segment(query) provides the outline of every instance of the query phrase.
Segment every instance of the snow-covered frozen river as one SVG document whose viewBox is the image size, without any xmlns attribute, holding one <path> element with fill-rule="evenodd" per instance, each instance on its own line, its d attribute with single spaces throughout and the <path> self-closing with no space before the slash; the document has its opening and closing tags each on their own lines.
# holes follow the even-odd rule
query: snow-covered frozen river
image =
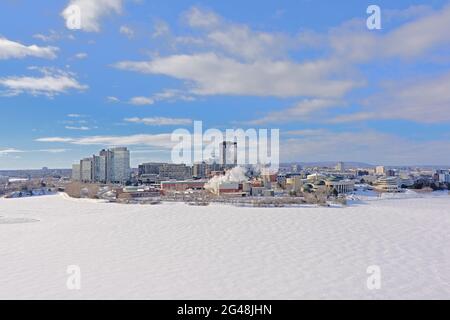
<svg viewBox="0 0 450 320">
<path fill-rule="evenodd" d="M 353 204 L 345 208 L 242 208 L 220 205 L 196 207 L 179 204 L 166 204 L 154 206 L 109 204 L 88 200 L 70 199 L 61 195 L 19 199 L 0 199 L 0 298 L 67 299 L 301 299 L 323 298 L 330 299 L 396 299 L 439 298 L 450 299 L 450 196 L 371 201 Z M 67 267 L 79 266 L 81 290 L 69 290 Z M 369 290 L 367 284 L 369 266 L 379 266 L 379 289 Z"/>
</svg>

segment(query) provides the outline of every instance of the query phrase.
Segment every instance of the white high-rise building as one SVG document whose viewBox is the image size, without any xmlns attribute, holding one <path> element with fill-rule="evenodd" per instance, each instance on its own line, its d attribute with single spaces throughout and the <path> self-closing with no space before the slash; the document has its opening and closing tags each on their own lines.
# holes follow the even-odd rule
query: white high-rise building
<svg viewBox="0 0 450 320">
<path fill-rule="evenodd" d="M 92 182 L 93 180 L 93 159 L 91 158 L 85 158 L 80 161 L 80 180 L 84 182 Z"/>
<path fill-rule="evenodd" d="M 129 180 L 131 172 L 130 165 L 130 154 L 129 150 L 125 147 L 120 147 L 116 148 L 113 148 L 109 150 L 111 154 L 110 157 L 110 167 L 107 162 L 107 167 L 110 171 L 110 182 L 116 182 L 121 183 Z"/>
<path fill-rule="evenodd" d="M 105 151 L 103 150 L 102 149 L 99 156 L 94 155 L 93 158 L 93 167 L 94 165 L 93 172 L 93 176 L 94 181 L 99 182 L 107 182 L 107 155 L 103 153 Z"/>
<path fill-rule="evenodd" d="M 80 181 L 81 179 L 81 177 L 80 164 L 73 164 L 72 167 L 72 180 L 75 181 Z"/>
<path fill-rule="evenodd" d="M 124 147 L 117 148 L 113 148 L 109 150 L 101 150 L 99 155 L 95 155 L 91 158 L 82 159 L 79 164 L 74 164 L 72 168 L 72 179 L 75 181 L 89 182 L 114 183 L 123 183 L 129 180 L 131 175 L 130 160 L 130 153 L 128 149 Z"/>
</svg>

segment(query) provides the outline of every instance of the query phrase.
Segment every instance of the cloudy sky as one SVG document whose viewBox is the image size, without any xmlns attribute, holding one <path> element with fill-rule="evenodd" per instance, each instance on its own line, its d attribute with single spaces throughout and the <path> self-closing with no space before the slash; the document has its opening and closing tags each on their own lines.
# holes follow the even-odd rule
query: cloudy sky
<svg viewBox="0 0 450 320">
<path fill-rule="evenodd" d="M 192 129 L 193 120 L 203 121 L 204 129 L 213 128 L 279 128 L 281 135 L 281 161 L 358 161 L 385 165 L 450 164 L 450 1 L 429 1 L 294 0 L 234 1 L 84 0 L 37 1 L 25 0 L 3 0 L 0 6 L 0 169 L 52 167 L 68 167 L 79 158 L 93 154 L 103 147 L 125 145 L 132 149 L 132 165 L 147 161 L 170 160 L 171 132 L 178 128 Z M 367 29 L 367 6 L 375 3 L 381 8 L 382 30 Z M 70 30 L 72 15 L 73 4 L 81 11 L 81 30 Z"/>
</svg>

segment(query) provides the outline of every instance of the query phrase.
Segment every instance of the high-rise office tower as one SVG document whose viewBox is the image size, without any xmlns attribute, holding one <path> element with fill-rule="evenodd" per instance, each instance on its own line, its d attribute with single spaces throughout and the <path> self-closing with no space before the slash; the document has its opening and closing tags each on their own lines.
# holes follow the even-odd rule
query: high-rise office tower
<svg viewBox="0 0 450 320">
<path fill-rule="evenodd" d="M 80 161 L 80 180 L 83 182 L 92 182 L 93 180 L 93 159 L 91 158 L 85 158 Z"/>
<path fill-rule="evenodd" d="M 72 172 L 72 179 L 75 181 L 108 183 L 123 183 L 130 180 L 131 173 L 130 162 L 130 151 L 125 147 L 119 147 L 106 150 L 104 149 L 100 151 L 99 155 L 93 155 L 92 158 L 87 158 L 80 160 L 80 163 L 73 165 Z"/>
<path fill-rule="evenodd" d="M 129 180 L 131 172 L 130 165 L 130 154 L 129 150 L 125 147 L 118 147 L 110 149 L 110 159 L 107 159 L 107 173 L 109 170 L 110 176 L 109 178 L 111 182 L 121 183 Z M 111 164 L 108 167 L 108 162 Z"/>
<path fill-rule="evenodd" d="M 94 173 L 94 181 L 106 183 L 104 182 L 107 182 L 107 156 L 101 153 L 105 150 L 102 150 L 99 156 L 94 155 L 93 157 Z"/>
<path fill-rule="evenodd" d="M 73 164 L 72 167 L 72 180 L 75 181 L 80 181 L 81 179 L 81 172 L 80 168 L 81 168 L 79 163 L 77 164 Z"/>
</svg>

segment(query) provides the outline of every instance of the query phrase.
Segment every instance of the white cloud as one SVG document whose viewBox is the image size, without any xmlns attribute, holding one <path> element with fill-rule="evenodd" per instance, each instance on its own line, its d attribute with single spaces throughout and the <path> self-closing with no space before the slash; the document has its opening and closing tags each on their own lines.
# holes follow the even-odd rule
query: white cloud
<svg viewBox="0 0 450 320">
<path fill-rule="evenodd" d="M 383 20 L 389 20 L 387 21 L 396 20 L 407 20 L 413 18 L 422 17 L 433 13 L 434 11 L 432 7 L 428 5 L 413 5 L 405 9 L 383 9 Z"/>
<path fill-rule="evenodd" d="M 45 137 L 47 138 L 42 138 L 36 139 L 36 141 L 41 142 L 47 142 L 64 143 L 69 143 L 73 142 L 73 140 L 72 138 L 54 137 Z"/>
<path fill-rule="evenodd" d="M 131 118 L 126 118 L 123 120 L 127 122 L 143 124 L 151 126 L 177 125 L 187 125 L 192 124 L 192 120 L 191 119 L 181 118 L 170 118 L 162 117 L 142 118 L 135 117 Z"/>
<path fill-rule="evenodd" d="M 356 113 L 340 115 L 328 122 L 335 123 L 351 122 L 378 119 L 397 119 L 428 123 L 433 123 L 446 122 L 450 121 L 450 71 L 442 75 L 429 78 L 420 78 L 412 80 L 385 84 L 384 91 L 369 98 L 364 102 L 362 111 Z"/>
<path fill-rule="evenodd" d="M 55 41 L 59 39 L 59 35 L 55 34 L 51 33 L 53 34 L 48 35 L 40 34 L 35 34 L 34 33 L 33 38 L 40 40 L 44 42 L 51 42 Z"/>
<path fill-rule="evenodd" d="M 375 59 L 388 59 L 393 58 L 410 59 L 420 57 L 433 48 L 450 44 L 450 38 L 445 30 L 450 30 L 450 5 L 440 10 L 434 11 L 426 6 L 414 6 L 405 10 L 389 12 L 392 17 L 412 20 L 391 31 L 384 34 L 367 32 L 364 20 L 354 19 L 337 28 L 332 29 L 328 35 L 306 32 L 306 38 L 301 39 L 305 44 L 309 43 L 314 47 L 321 43 L 322 49 L 328 45 L 332 48 L 332 55 L 342 63 L 355 66 L 359 63 L 365 63 Z M 363 103 L 365 107 L 359 112 L 339 115 L 325 122 L 333 123 L 358 122 L 375 119 L 398 119 L 432 123 L 450 121 L 450 97 L 446 88 L 450 87 L 450 73 L 442 76 L 429 79 L 416 79 L 412 81 L 399 81 L 390 84 L 381 89 L 385 91 L 376 95 Z M 310 99 L 306 106 L 303 101 L 294 107 L 270 113 L 266 116 L 251 122 L 255 124 L 301 120 L 305 120 L 329 108 L 343 106 L 346 102 L 332 101 L 328 104 L 326 99 Z"/>
<path fill-rule="evenodd" d="M 12 41 L 0 36 L 0 60 L 3 60 L 13 58 L 18 58 L 33 57 L 49 59 L 55 59 L 57 56 L 58 48 L 50 46 L 45 47 L 41 47 L 36 45 L 31 45 L 27 46 L 20 43 Z"/>
<path fill-rule="evenodd" d="M 276 34 L 252 31 L 248 26 L 242 25 L 231 25 L 225 28 L 219 28 L 207 34 L 208 41 L 218 46 L 230 54 L 247 59 L 265 58 L 275 56 L 282 56 L 289 42 L 288 37 L 282 34 Z"/>
<path fill-rule="evenodd" d="M 108 102 L 115 103 L 120 102 L 120 100 L 116 97 L 112 96 L 108 96 L 107 99 Z"/>
<path fill-rule="evenodd" d="M 10 149 L 0 149 L 0 156 L 7 156 L 11 154 L 15 154 L 20 153 L 20 154 L 27 153 L 34 153 L 38 152 L 47 153 L 63 153 L 67 151 L 69 149 L 49 149 L 29 150 L 21 150 L 13 148 L 8 148 Z"/>
<path fill-rule="evenodd" d="M 439 10 L 433 11 L 421 9 L 413 9 L 409 8 L 400 12 L 407 16 L 411 16 L 413 11 L 417 14 L 418 10 L 422 13 L 419 17 L 410 21 L 391 31 L 384 34 L 371 32 L 367 32 L 365 19 L 355 19 L 345 23 L 340 27 L 332 29 L 327 37 L 320 35 L 321 41 L 328 41 L 328 45 L 332 48 L 334 54 L 348 61 L 361 62 L 366 62 L 372 59 L 401 58 L 402 59 L 415 59 L 421 57 L 426 54 L 432 49 L 450 44 L 450 38 L 447 31 L 450 29 L 450 4 Z M 395 14 L 399 15 L 400 11 Z"/>
<path fill-rule="evenodd" d="M 156 101 L 163 101 L 174 102 L 179 100 L 184 101 L 195 101 L 196 99 L 195 97 L 181 90 L 173 89 L 166 89 L 161 92 L 154 94 L 152 98 Z"/>
<path fill-rule="evenodd" d="M 150 98 L 141 96 L 137 96 L 130 99 L 128 103 L 134 105 L 140 106 L 145 105 L 150 105 L 154 104 L 154 100 Z"/>
<path fill-rule="evenodd" d="M 128 37 L 128 38 L 132 38 L 134 35 L 134 30 L 130 27 L 123 25 L 119 28 L 119 32 L 124 35 Z"/>
<path fill-rule="evenodd" d="M 151 96 L 147 97 L 143 96 L 139 96 L 130 98 L 126 103 L 136 105 L 150 105 L 154 104 L 159 101 L 175 102 L 176 101 L 186 101 L 188 102 L 196 100 L 196 97 L 192 95 L 181 90 L 175 89 L 167 89 L 156 93 Z M 122 102 L 119 98 L 112 96 L 107 97 L 108 102 L 117 103 Z"/>
<path fill-rule="evenodd" d="M 205 28 L 209 28 L 217 26 L 220 23 L 221 19 L 218 15 L 211 11 L 203 10 L 197 7 L 192 7 L 189 11 L 185 13 L 185 17 L 189 26 L 194 27 Z"/>
<path fill-rule="evenodd" d="M 296 47 L 301 40 L 284 33 L 254 31 L 248 25 L 229 22 L 211 11 L 192 7 L 184 16 L 189 26 L 196 28 L 194 35 L 184 35 L 180 37 L 173 37 L 169 34 L 174 48 L 181 44 L 194 53 L 157 56 L 149 61 L 121 61 L 114 65 L 119 69 L 152 74 L 160 74 L 186 81 L 190 95 L 240 95 L 257 96 L 334 98 L 343 96 L 353 88 L 361 86 L 363 82 L 352 71 L 352 66 L 344 61 L 333 57 L 296 61 L 288 58 L 287 51 Z"/>
<path fill-rule="evenodd" d="M 49 68 L 29 68 L 31 69 L 40 71 L 43 75 L 41 77 L 21 76 L 13 76 L 0 78 L 0 86 L 4 86 L 6 90 L 3 94 L 11 96 L 26 93 L 33 95 L 44 95 L 50 97 L 52 97 L 62 93 L 65 93 L 70 90 L 77 90 L 81 91 L 87 89 L 88 86 L 80 84 L 76 79 L 73 73 L 57 69 Z"/>
<path fill-rule="evenodd" d="M 431 49 L 437 46 L 445 44 L 450 44 L 450 38 L 447 31 L 450 30 L 450 5 L 447 5 L 445 8 L 407 24 L 390 33 L 385 40 L 384 50 L 386 50 L 385 55 L 389 56 L 412 57 L 416 57 L 426 53 Z"/>
<path fill-rule="evenodd" d="M 72 130 L 87 131 L 89 130 L 92 129 L 86 126 L 65 126 L 65 129 L 70 130 Z"/>
<path fill-rule="evenodd" d="M 265 32 L 252 30 L 248 25 L 228 21 L 211 11 L 203 10 L 197 7 L 192 7 L 185 15 L 189 25 L 194 28 L 199 27 L 201 28 L 200 32 L 196 32 L 196 37 L 188 36 L 176 37 L 174 40 L 175 44 L 192 45 L 222 51 L 236 58 L 249 60 L 260 59 L 266 59 L 276 57 L 285 57 L 287 50 L 297 47 L 299 43 L 297 38 L 281 32 Z"/>
<path fill-rule="evenodd" d="M 83 52 L 75 54 L 74 58 L 75 57 L 77 59 L 84 59 L 88 57 L 88 54 Z"/>
<path fill-rule="evenodd" d="M 361 81 L 357 81 L 350 79 L 332 79 L 330 75 L 336 75 L 338 71 L 345 73 L 339 61 L 327 60 L 320 60 L 311 62 L 299 63 L 288 61 L 256 61 L 252 63 L 242 63 L 230 58 L 221 57 L 214 53 L 206 53 L 191 55 L 175 55 L 166 57 L 156 58 L 150 61 L 125 61 L 114 64 L 119 69 L 152 74 L 162 74 L 182 80 L 192 81 L 191 93 L 199 95 L 244 95 L 290 97 L 301 96 L 334 97 L 340 97 L 350 90 L 361 85 Z"/>
<path fill-rule="evenodd" d="M 67 114 L 67 117 L 72 118 L 81 118 L 85 116 L 81 114 L 77 114 L 71 113 L 73 114 Z"/>
<path fill-rule="evenodd" d="M 178 45 L 189 46 L 193 46 L 206 47 L 207 41 L 206 43 L 206 39 L 198 37 L 190 36 L 178 36 L 173 39 L 173 42 L 172 47 L 176 48 Z"/>
<path fill-rule="evenodd" d="M 304 161 L 308 162 L 313 161 L 346 161 L 369 162 L 373 164 L 396 165 L 435 164 L 440 164 L 450 157 L 450 140 L 416 140 L 408 139 L 393 135 L 372 131 L 338 132 L 329 131 L 325 129 L 319 130 L 300 130 L 297 132 L 298 136 L 283 140 L 280 146 L 280 155 L 283 161 Z"/>
<path fill-rule="evenodd" d="M 376 113 L 376 112 L 371 111 L 373 112 L 360 112 L 345 114 L 340 115 L 335 117 L 331 119 L 325 120 L 327 121 L 325 122 L 337 124 L 335 123 L 355 122 L 359 122 L 368 120 L 379 119 L 381 115 Z"/>
<path fill-rule="evenodd" d="M 17 153 L 22 153 L 25 151 L 12 148 L 7 148 L 9 149 L 0 149 L 0 155 L 5 155 Z"/>
<path fill-rule="evenodd" d="M 63 32 L 57 32 L 53 30 L 51 30 L 50 29 L 49 34 L 35 34 L 34 33 L 33 38 L 40 40 L 44 42 L 52 42 L 64 39 L 73 40 L 75 39 L 74 35 L 70 34 L 67 34 Z"/>
<path fill-rule="evenodd" d="M 425 6 L 415 6 L 402 10 L 383 10 L 391 20 L 396 19 L 400 26 L 380 32 L 371 32 L 367 30 L 365 18 L 349 20 L 340 26 L 321 33 L 306 31 L 294 36 L 284 33 L 255 31 L 246 25 L 228 21 L 211 11 L 193 7 L 184 15 L 188 25 L 195 29 L 193 33 L 174 38 L 174 42 L 186 45 L 189 53 L 157 56 L 148 61 L 121 61 L 114 65 L 119 69 L 171 77 L 183 81 L 190 96 L 221 95 L 292 97 L 304 98 L 295 107 L 273 112 L 253 122 L 258 123 L 278 122 L 310 119 L 319 113 L 323 115 L 334 107 L 346 106 L 345 96 L 354 89 L 364 86 L 366 82 L 358 71 L 359 65 L 380 61 L 410 60 L 419 58 L 428 59 L 430 51 L 436 48 L 447 48 L 450 42 L 447 30 L 450 30 L 450 4 L 438 10 Z M 445 108 L 447 97 L 445 93 L 435 96 L 424 95 L 415 100 L 415 104 L 395 96 L 395 90 L 388 90 L 379 100 L 392 107 L 385 112 L 373 103 L 367 110 L 342 116 L 331 121 L 340 122 L 372 119 L 431 119 L 447 119 Z M 321 49 L 317 58 L 292 59 L 288 54 L 291 49 L 308 50 L 308 46 L 314 49 Z M 432 115 L 426 115 L 421 111 L 430 105 L 437 111 Z M 443 82 L 428 91 L 434 93 L 447 83 L 446 79 L 439 79 Z M 408 84 L 414 88 L 428 90 L 427 86 Z M 388 101 L 392 97 L 401 107 L 395 106 Z M 150 98 L 158 102 L 156 95 Z M 403 91 L 403 86 L 396 89 Z"/>
<path fill-rule="evenodd" d="M 297 103 L 296 105 L 290 108 L 272 112 L 261 118 L 253 120 L 248 123 L 255 125 L 259 125 L 268 123 L 272 123 L 289 122 L 302 120 L 303 121 L 314 119 L 317 121 L 321 119 L 321 112 L 328 109 L 340 107 L 346 103 L 340 100 L 328 99 L 307 99 Z"/>
<path fill-rule="evenodd" d="M 198 44 L 208 45 L 223 50 L 228 53 L 239 58 L 250 59 L 274 57 L 283 55 L 285 50 L 294 44 L 295 39 L 291 39 L 288 35 L 281 33 L 274 33 L 254 31 L 244 24 L 240 24 L 229 22 L 210 11 L 202 10 L 196 7 L 192 7 L 186 14 L 190 26 L 195 27 L 201 27 L 205 28 L 204 39 Z"/>
<path fill-rule="evenodd" d="M 90 136 L 77 138 L 65 137 L 49 137 L 39 138 L 35 140 L 38 142 L 61 143 L 68 143 L 78 145 L 99 145 L 116 146 L 123 145 L 121 146 L 142 145 L 153 146 L 167 148 L 171 148 L 175 143 L 171 141 L 171 134 L 167 133 L 168 134 L 141 134 L 125 136 Z"/>
<path fill-rule="evenodd" d="M 152 36 L 154 38 L 156 38 L 164 36 L 169 34 L 170 32 L 170 28 L 168 24 L 165 21 L 161 20 L 157 20 L 154 25 L 154 30 Z"/>
<path fill-rule="evenodd" d="M 39 149 L 41 150 L 35 150 L 38 152 L 57 153 L 63 153 L 68 151 L 68 149 Z"/>
<path fill-rule="evenodd" d="M 80 9 L 81 15 L 81 30 L 88 32 L 100 32 L 100 20 L 105 16 L 113 14 L 119 14 L 122 12 L 122 8 L 123 0 L 71 0 L 63 11 L 62 16 L 67 20 L 71 18 L 70 6 L 76 6 Z"/>
</svg>

